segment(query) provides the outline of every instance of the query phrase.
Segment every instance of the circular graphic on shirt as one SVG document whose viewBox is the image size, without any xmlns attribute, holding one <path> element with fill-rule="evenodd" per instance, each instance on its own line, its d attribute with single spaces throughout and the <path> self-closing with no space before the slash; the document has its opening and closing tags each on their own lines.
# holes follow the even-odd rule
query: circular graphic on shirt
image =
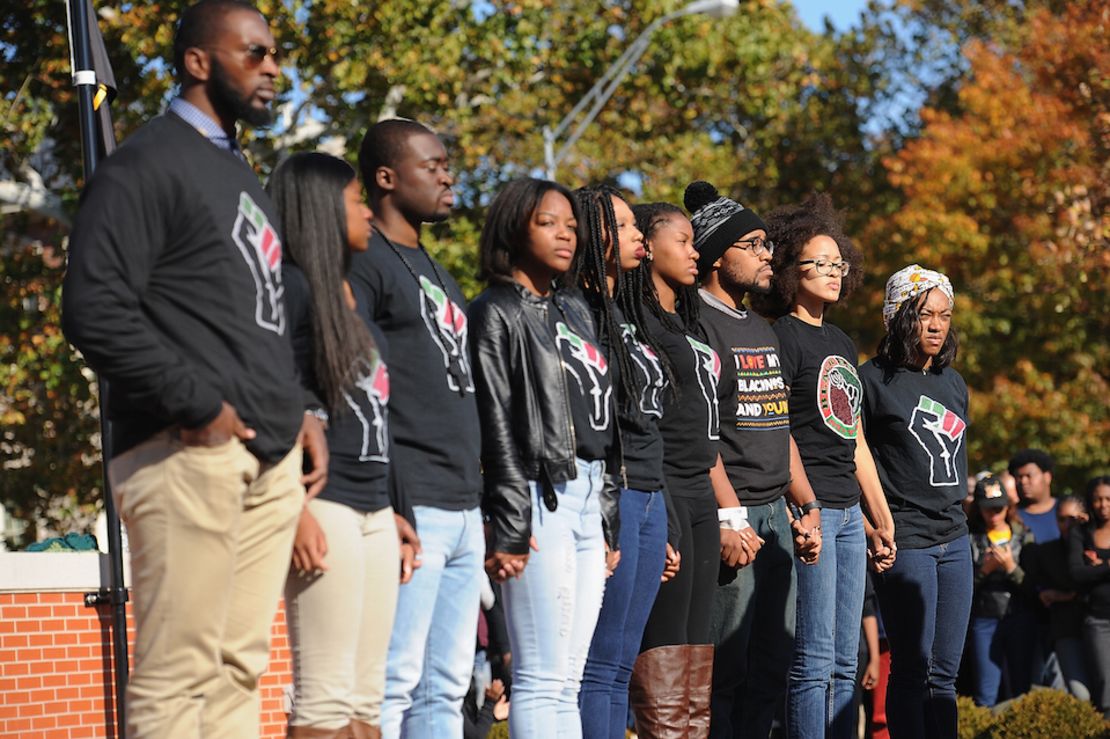
<svg viewBox="0 0 1110 739">
<path fill-rule="evenodd" d="M 857 435 L 857 425 L 862 399 L 862 386 L 855 369 L 849 361 L 839 355 L 830 355 L 823 360 L 818 376 L 818 410 L 826 426 L 843 439 L 855 439 Z"/>
</svg>

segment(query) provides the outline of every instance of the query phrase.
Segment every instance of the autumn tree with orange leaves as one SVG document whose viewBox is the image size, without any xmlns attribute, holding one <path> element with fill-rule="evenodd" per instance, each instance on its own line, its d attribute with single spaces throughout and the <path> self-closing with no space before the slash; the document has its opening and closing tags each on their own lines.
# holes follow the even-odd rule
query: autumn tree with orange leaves
<svg viewBox="0 0 1110 739">
<path fill-rule="evenodd" d="M 1110 213 L 1110 3 L 1106 0 L 1068 2 L 1056 15 L 1046 7 L 1031 9 L 1015 33 L 1012 47 L 977 39 L 963 48 L 969 69 L 953 110 L 923 109 L 921 134 L 885 161 L 890 181 L 906 199 L 894 214 L 876 219 L 869 225 L 866 242 L 875 246 L 868 272 L 878 278 L 912 262 L 946 271 L 958 290 L 956 321 L 962 342 L 958 366 L 971 385 L 973 432 L 969 435 L 972 469 L 996 465 L 1022 446 L 1044 447 L 1056 456 L 1065 482 L 1075 489 L 1087 475 L 1107 471 L 1110 436 L 1110 290 Z M 880 297 L 871 293 L 873 310 Z"/>
</svg>

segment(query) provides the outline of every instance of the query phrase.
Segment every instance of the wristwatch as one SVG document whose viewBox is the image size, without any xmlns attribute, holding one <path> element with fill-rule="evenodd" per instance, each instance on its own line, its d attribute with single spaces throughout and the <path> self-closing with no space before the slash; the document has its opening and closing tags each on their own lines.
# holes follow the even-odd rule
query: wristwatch
<svg viewBox="0 0 1110 739">
<path fill-rule="evenodd" d="M 822 505 L 816 500 L 814 500 L 804 504 L 799 507 L 799 512 L 800 510 L 802 516 L 806 515 L 811 511 L 816 510 L 820 511 L 822 509 Z"/>
</svg>

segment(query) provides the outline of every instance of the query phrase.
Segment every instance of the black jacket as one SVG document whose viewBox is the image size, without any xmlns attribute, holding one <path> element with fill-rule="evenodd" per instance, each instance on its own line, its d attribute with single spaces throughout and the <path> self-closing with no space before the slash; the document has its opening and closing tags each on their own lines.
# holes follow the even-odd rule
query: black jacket
<svg viewBox="0 0 1110 739">
<path fill-rule="evenodd" d="M 531 500 L 528 481 L 540 483 L 545 505 L 554 511 L 558 503 L 554 485 L 577 478 L 576 445 L 562 361 L 551 332 L 549 310 L 558 310 L 571 329 L 591 339 L 597 335 L 590 311 L 581 296 L 574 290 L 557 290 L 548 298 L 537 297 L 518 283 L 493 284 L 472 302 L 468 312 L 471 354 L 482 430 L 482 460 L 484 484 L 483 508 L 492 523 L 495 550 L 516 554 L 528 553 L 531 530 Z M 606 464 L 605 484 L 600 499 L 606 542 L 613 551 L 619 547 L 619 490 L 616 474 L 623 468 L 616 422 L 612 423 L 614 438 Z"/>
</svg>

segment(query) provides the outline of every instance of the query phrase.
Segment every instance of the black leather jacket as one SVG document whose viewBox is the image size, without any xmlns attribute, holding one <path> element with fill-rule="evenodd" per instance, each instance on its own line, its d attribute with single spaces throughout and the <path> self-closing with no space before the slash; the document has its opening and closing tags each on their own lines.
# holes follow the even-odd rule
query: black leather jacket
<svg viewBox="0 0 1110 739">
<path fill-rule="evenodd" d="M 482 457 L 484 488 L 483 507 L 492 524 L 495 550 L 515 554 L 528 553 L 532 507 L 528 481 L 539 482 L 547 509 L 555 510 L 558 503 L 554 485 L 577 478 L 576 446 L 564 371 L 551 328 L 548 311 L 559 310 L 570 329 L 590 338 L 597 336 L 591 314 L 581 295 L 573 290 L 555 290 L 550 298 L 538 297 L 516 282 L 493 284 L 471 303 L 468 312 L 470 346 L 482 432 Z M 605 482 L 600 500 L 606 542 L 613 551 L 617 550 L 619 533 L 619 484 L 616 476 L 622 468 L 619 432 L 614 421 L 610 458 L 606 460 Z"/>
</svg>

